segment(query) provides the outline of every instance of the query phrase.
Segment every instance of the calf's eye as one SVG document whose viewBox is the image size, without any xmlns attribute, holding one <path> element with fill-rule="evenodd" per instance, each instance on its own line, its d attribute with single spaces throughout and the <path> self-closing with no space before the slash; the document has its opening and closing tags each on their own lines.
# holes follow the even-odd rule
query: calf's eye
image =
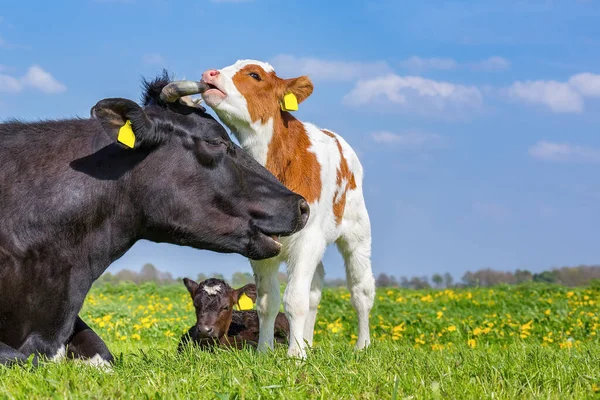
<svg viewBox="0 0 600 400">
<path fill-rule="evenodd" d="M 252 72 L 248 74 L 250 76 L 256 80 L 259 81 L 261 80 L 261 77 L 256 73 Z"/>
</svg>

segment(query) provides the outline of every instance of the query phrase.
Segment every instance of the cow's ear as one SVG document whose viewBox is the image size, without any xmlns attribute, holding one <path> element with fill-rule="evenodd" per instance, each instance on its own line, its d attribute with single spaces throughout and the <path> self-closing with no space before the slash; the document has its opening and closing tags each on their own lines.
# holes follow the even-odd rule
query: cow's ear
<svg viewBox="0 0 600 400">
<path fill-rule="evenodd" d="M 192 298 L 193 299 L 197 290 L 199 286 L 198 283 L 192 280 L 187 278 L 183 278 L 183 282 L 186 287 Z"/>
<path fill-rule="evenodd" d="M 91 109 L 90 113 L 92 117 L 98 120 L 105 131 L 112 139 L 127 148 L 134 148 L 149 147 L 157 145 L 160 141 L 159 136 L 155 133 L 153 124 L 144 111 L 138 104 L 130 100 L 121 98 L 108 98 L 100 101 Z"/>
</svg>

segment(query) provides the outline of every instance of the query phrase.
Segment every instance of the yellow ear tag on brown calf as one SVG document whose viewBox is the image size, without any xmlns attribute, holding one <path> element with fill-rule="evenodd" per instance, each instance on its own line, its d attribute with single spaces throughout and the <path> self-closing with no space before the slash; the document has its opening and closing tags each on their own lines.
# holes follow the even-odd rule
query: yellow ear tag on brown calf
<svg viewBox="0 0 600 400">
<path fill-rule="evenodd" d="M 130 120 L 127 120 L 125 124 L 119 130 L 117 141 L 121 143 L 130 148 L 134 148 L 135 142 L 135 135 L 132 129 L 131 122 Z"/>
<path fill-rule="evenodd" d="M 282 111 L 297 111 L 298 109 L 298 102 L 296 97 L 292 92 L 285 94 L 282 102 L 281 103 L 281 107 Z"/>
<path fill-rule="evenodd" d="M 239 310 L 252 310 L 253 306 L 253 302 L 251 298 L 249 297 L 244 293 L 239 297 L 237 305 Z"/>
</svg>

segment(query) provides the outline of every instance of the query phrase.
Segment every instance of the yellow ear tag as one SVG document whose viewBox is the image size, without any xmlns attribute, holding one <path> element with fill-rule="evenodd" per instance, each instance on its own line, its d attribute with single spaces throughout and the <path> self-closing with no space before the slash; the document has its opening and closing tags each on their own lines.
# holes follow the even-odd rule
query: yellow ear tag
<svg viewBox="0 0 600 400">
<path fill-rule="evenodd" d="M 253 306 L 253 302 L 251 298 L 249 297 L 244 293 L 239 297 L 238 302 L 238 309 L 241 310 L 252 310 Z"/>
<path fill-rule="evenodd" d="M 296 97 L 292 92 L 285 94 L 282 102 L 281 103 L 281 110 L 284 111 L 297 111 L 298 109 L 298 102 Z"/>
<path fill-rule="evenodd" d="M 132 129 L 131 122 L 130 120 L 127 120 L 125 124 L 119 130 L 117 141 L 121 143 L 130 148 L 134 148 L 135 142 L 135 135 Z"/>
</svg>

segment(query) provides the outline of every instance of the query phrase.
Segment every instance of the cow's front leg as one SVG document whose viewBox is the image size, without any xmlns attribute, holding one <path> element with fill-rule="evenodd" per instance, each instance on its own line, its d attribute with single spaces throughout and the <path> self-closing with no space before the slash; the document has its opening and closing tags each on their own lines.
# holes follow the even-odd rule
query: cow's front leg
<svg viewBox="0 0 600 400">
<path fill-rule="evenodd" d="M 26 362 L 28 358 L 25 354 L 9 346 L 4 343 L 0 342 L 0 365 L 9 366 L 16 364 L 21 364 Z M 37 356 L 34 361 L 37 365 Z"/>
<path fill-rule="evenodd" d="M 72 335 L 66 344 L 67 348 L 67 356 L 72 359 L 78 359 L 93 366 L 108 367 L 114 363 L 114 358 L 101 338 L 78 316 L 74 326 L 74 330 Z"/>
</svg>

